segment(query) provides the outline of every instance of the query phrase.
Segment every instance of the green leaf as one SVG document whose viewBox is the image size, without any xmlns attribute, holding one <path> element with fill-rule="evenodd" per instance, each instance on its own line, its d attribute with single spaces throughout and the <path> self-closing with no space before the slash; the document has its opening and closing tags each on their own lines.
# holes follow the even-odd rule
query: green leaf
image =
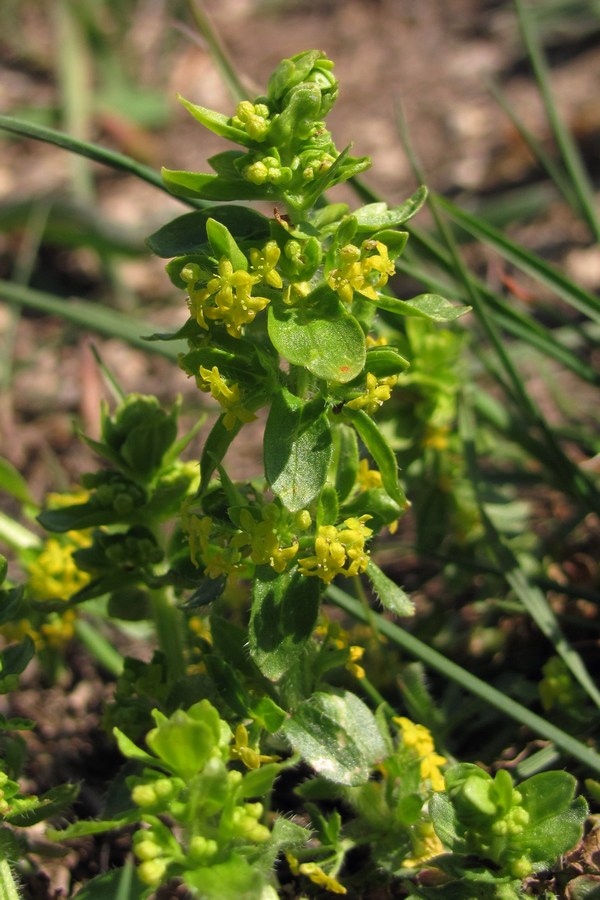
<svg viewBox="0 0 600 900">
<path fill-rule="evenodd" d="M 256 147 L 257 145 L 244 130 L 235 127 L 230 124 L 230 118 L 225 115 L 201 106 L 192 103 L 178 94 L 178 100 L 193 117 L 208 129 L 218 135 L 238 144 L 249 147 Z"/>
<path fill-rule="evenodd" d="M 338 423 L 332 431 L 334 444 L 333 457 L 331 467 L 333 471 L 335 480 L 335 488 L 339 501 L 342 502 L 350 493 L 355 486 L 359 463 L 358 443 L 355 430 L 344 423 Z"/>
<path fill-rule="evenodd" d="M 248 771 L 244 776 L 244 778 L 239 788 L 240 796 L 244 798 L 263 798 L 271 791 L 274 781 L 280 773 L 282 766 L 277 763 L 268 763 L 260 766 L 260 768 Z"/>
<path fill-rule="evenodd" d="M 426 186 L 420 186 L 413 195 L 397 207 L 389 208 L 386 203 L 380 202 L 369 204 L 357 210 L 353 214 L 358 224 L 357 233 L 371 233 L 384 228 L 393 228 L 407 221 L 419 211 L 425 202 L 428 192 Z"/>
<path fill-rule="evenodd" d="M 209 866 L 197 866 L 183 874 L 183 880 L 203 900 L 253 900 L 261 897 L 262 889 L 264 885 L 262 875 L 241 856 L 232 854 L 226 861 Z"/>
<path fill-rule="evenodd" d="M 17 675 L 21 674 L 33 657 L 35 652 L 35 645 L 32 639 L 26 634 L 19 643 L 9 645 L 0 652 L 0 677 L 3 679 L 8 676 Z"/>
<path fill-rule="evenodd" d="M 256 570 L 253 586 L 252 608 L 249 629 L 249 644 L 251 655 L 264 675 L 274 681 L 279 680 L 298 660 L 305 652 L 305 647 L 315 627 L 319 609 L 320 591 L 318 580 L 304 577 L 295 572 L 278 574 L 268 566 L 259 566 Z"/>
<path fill-rule="evenodd" d="M 582 796 L 575 798 L 577 783 L 573 776 L 563 771 L 552 771 L 538 774 L 521 783 L 517 788 L 522 797 L 522 804 L 529 814 L 529 822 L 522 833 L 511 837 L 511 846 L 523 850 L 535 863 L 551 864 L 560 856 L 566 853 L 576 845 L 581 838 L 584 824 L 588 811 L 587 804 Z"/>
<path fill-rule="evenodd" d="M 287 713 L 268 696 L 263 696 L 253 702 L 249 712 L 255 722 L 271 734 L 273 734 L 278 731 L 286 717 Z"/>
<path fill-rule="evenodd" d="M 0 625 L 13 621 L 21 617 L 21 612 L 24 612 L 24 603 L 23 599 L 24 595 L 24 587 L 20 586 L 9 590 L 0 590 Z M 7 564 L 4 557 L 0 557 L 0 561 L 5 560 L 2 569 Z"/>
<path fill-rule="evenodd" d="M 458 820 L 456 811 L 446 792 L 434 792 L 429 801 L 429 810 L 435 831 L 445 847 L 454 852 L 463 852 L 467 844 L 458 834 Z"/>
<path fill-rule="evenodd" d="M 365 370 L 375 375 L 379 378 L 388 377 L 399 374 L 406 370 L 410 366 L 410 362 L 398 353 L 397 349 L 387 346 L 385 347 L 375 347 L 368 350 L 366 355 Z"/>
<path fill-rule="evenodd" d="M 270 338 L 279 353 L 292 364 L 305 367 L 316 376 L 330 382 L 346 383 L 356 377 L 363 370 L 366 354 L 364 334 L 357 320 L 347 312 L 335 295 L 331 293 L 323 301 L 311 306 L 304 304 L 294 307 L 287 307 L 282 304 L 270 303 L 268 315 L 268 329 Z"/>
<path fill-rule="evenodd" d="M 212 248 L 216 256 L 223 257 L 227 257 L 232 263 L 234 270 L 248 271 L 248 261 L 245 256 L 241 251 L 235 239 L 227 227 L 213 218 L 209 218 L 206 223 L 206 230 Z"/>
<path fill-rule="evenodd" d="M 265 429 L 264 440 L 264 453 L 265 471 L 269 484 L 286 508 L 293 512 L 304 509 L 319 492 L 325 483 L 332 453 L 332 439 L 328 420 L 320 400 L 306 404 L 284 388 L 274 398 Z"/>
<path fill-rule="evenodd" d="M 195 211 L 181 216 L 163 226 L 146 239 L 146 243 L 155 255 L 166 259 L 205 252 L 208 239 L 206 225 L 209 218 L 214 219 L 230 229 L 234 229 L 237 240 L 261 240 L 269 237 L 269 220 L 260 213 L 246 206 L 229 204 L 221 206 L 213 206 L 205 211 Z"/>
<path fill-rule="evenodd" d="M 243 160 L 248 158 L 246 153 L 241 151 L 229 150 L 210 156 L 207 161 L 216 174 L 225 179 L 234 180 L 239 180 L 241 168 L 237 164 Z"/>
<path fill-rule="evenodd" d="M 317 529 L 325 525 L 335 525 L 339 519 L 339 504 L 337 492 L 333 485 L 326 484 L 320 494 L 318 500 L 316 518 L 316 525 Z"/>
<path fill-rule="evenodd" d="M 321 775 L 332 781 L 349 786 L 363 784 L 369 780 L 373 766 L 386 756 L 385 744 L 374 717 L 369 708 L 354 694 L 347 692 L 337 695 L 318 692 L 300 705 L 283 727 L 283 731 L 295 750 Z"/>
<path fill-rule="evenodd" d="M 389 295 L 379 294 L 378 299 L 373 302 L 380 308 L 392 313 L 407 317 L 415 317 L 424 318 L 438 322 L 445 322 L 454 320 L 471 311 L 471 306 L 456 306 L 446 299 L 436 294 L 423 294 L 408 300 L 400 300 Z"/>
<path fill-rule="evenodd" d="M 155 767 L 163 767 L 161 761 L 152 756 L 138 746 L 118 728 L 116 726 L 113 731 L 118 746 L 121 753 L 129 759 L 133 759 L 148 765 Z"/>
<path fill-rule="evenodd" d="M 232 428 L 228 430 L 223 424 L 223 414 L 217 420 L 206 439 L 203 448 L 200 461 L 200 482 L 199 493 L 203 493 L 209 485 L 210 479 L 215 469 L 219 466 L 229 447 L 241 429 L 243 423 L 239 420 L 235 422 Z"/>
<path fill-rule="evenodd" d="M 415 609 L 415 605 L 408 595 L 394 582 L 386 576 L 374 562 L 370 560 L 367 568 L 366 573 L 372 584 L 377 596 L 384 608 L 398 616 L 403 617 L 414 615 Z"/>
<path fill-rule="evenodd" d="M 113 869 L 106 873 L 91 879 L 84 886 L 78 893 L 79 900 L 143 900 L 148 894 L 148 887 L 139 880 L 133 864 L 129 860 L 124 867 Z"/>
<path fill-rule="evenodd" d="M 170 192 L 179 197 L 194 197 L 206 200 L 227 200 L 262 199 L 278 196 L 276 189 L 271 186 L 255 185 L 240 178 L 238 181 L 228 180 L 216 175 L 174 170 L 163 168 L 161 172 L 164 183 Z"/>
<path fill-rule="evenodd" d="M 85 820 L 76 822 L 66 826 L 64 829 L 48 829 L 47 836 L 52 840 L 60 841 L 74 839 L 80 837 L 97 834 L 121 828 L 139 821 L 141 814 L 139 807 L 113 819 L 107 820 Z"/>
<path fill-rule="evenodd" d="M 396 503 L 383 488 L 369 488 L 359 492 L 353 496 L 351 500 L 344 502 L 342 510 L 342 517 L 370 515 L 371 519 L 369 526 L 376 534 L 387 525 L 390 525 L 401 517 L 405 510 Z"/>
<path fill-rule="evenodd" d="M 383 486 L 391 498 L 402 508 L 406 508 L 407 502 L 398 480 L 398 469 L 395 456 L 390 446 L 373 420 L 362 410 L 353 410 L 345 406 L 343 415 L 352 422 L 360 438 L 373 458 L 382 477 Z"/>
<path fill-rule="evenodd" d="M 29 490 L 27 482 L 13 465 L 9 461 L 4 458 L 0 457 L 0 490 L 9 494 L 21 503 L 30 506 L 35 507 L 36 503 Z"/>
<path fill-rule="evenodd" d="M 20 827 L 28 827 L 57 815 L 62 814 L 72 806 L 79 793 L 79 784 L 64 784 L 52 788 L 40 797 L 35 799 L 31 806 L 18 812 L 5 814 L 4 819 L 13 826 Z"/>
<path fill-rule="evenodd" d="M 182 710 L 176 710 L 168 719 L 159 722 L 156 728 L 152 729 L 145 738 L 150 748 L 169 769 L 188 782 L 205 765 L 218 744 L 219 738 L 219 717 L 217 712 L 206 699 L 197 704 L 186 713 Z M 202 716 L 195 717 L 196 707 L 201 707 Z"/>
<path fill-rule="evenodd" d="M 130 522 L 136 510 L 132 510 L 131 514 L 124 515 L 118 512 L 113 508 L 102 508 L 91 503 L 87 502 L 62 508 L 42 511 L 36 518 L 47 531 L 62 533 L 72 530 L 78 530 L 112 524 Z"/>
</svg>

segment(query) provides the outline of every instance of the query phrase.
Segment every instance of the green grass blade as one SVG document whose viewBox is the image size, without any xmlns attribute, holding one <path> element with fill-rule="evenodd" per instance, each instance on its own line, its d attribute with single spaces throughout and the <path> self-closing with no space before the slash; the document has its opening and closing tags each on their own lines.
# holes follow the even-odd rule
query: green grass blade
<svg viewBox="0 0 600 900">
<path fill-rule="evenodd" d="M 149 354 L 156 353 L 176 362 L 179 353 L 186 349 L 186 342 L 150 342 L 145 340 L 143 335 L 152 333 L 153 328 L 147 321 L 142 322 L 117 310 L 104 308 L 94 304 L 74 299 L 67 300 L 27 287 L 6 281 L 0 281 L 0 298 L 12 304 L 33 309 L 48 314 L 58 316 L 84 329 L 113 338 L 118 338 L 132 346 Z"/>
<path fill-rule="evenodd" d="M 590 383 L 600 386 L 600 373 L 588 365 L 549 330 L 538 323 L 531 317 L 516 309 L 499 294 L 493 291 L 471 272 L 466 270 L 465 275 L 470 286 L 478 291 L 487 304 L 490 314 L 507 333 L 526 342 L 571 370 Z M 433 292 L 464 303 L 466 298 L 464 285 L 457 278 L 454 264 L 449 254 L 425 231 L 410 224 L 406 227 L 410 234 L 409 244 L 403 255 L 396 263 L 396 269 L 425 285 Z M 352 179 L 352 186 L 360 198 L 369 202 L 377 202 L 382 199 L 359 179 Z M 436 277 L 432 273 L 435 266 L 448 280 L 440 280 L 440 274 Z"/>
<path fill-rule="evenodd" d="M 475 449 L 475 419 L 466 395 L 463 396 L 459 411 L 459 430 L 463 443 L 468 472 L 474 488 L 487 539 L 487 546 L 497 565 L 502 570 L 506 581 L 545 637 L 550 641 L 573 675 L 594 703 L 600 708 L 600 694 L 588 672 L 580 656 L 571 646 L 561 630 L 559 623 L 543 592 L 537 587 L 530 583 L 509 546 L 502 539 L 486 511 L 480 492 L 481 479 Z"/>
<path fill-rule="evenodd" d="M 195 24 L 208 46 L 210 57 L 217 67 L 225 85 L 234 101 L 238 102 L 247 98 L 247 92 L 239 78 L 236 69 L 219 36 L 201 0 L 188 0 L 189 9 Z"/>
<path fill-rule="evenodd" d="M 31 548 L 35 548 L 41 546 L 41 539 L 27 528 L 17 522 L 11 517 L 0 511 L 0 543 L 5 545 L 16 551 L 26 550 Z"/>
<path fill-rule="evenodd" d="M 522 37 L 535 75 L 548 120 L 559 148 L 564 166 L 571 179 L 573 191 L 577 196 L 581 212 L 596 240 L 600 240 L 600 222 L 594 205 L 595 191 L 584 166 L 578 149 L 569 130 L 558 112 L 550 86 L 549 69 L 532 24 L 529 10 L 523 0 L 514 0 Z"/>
<path fill-rule="evenodd" d="M 436 194 L 435 201 L 447 214 L 452 220 L 478 240 L 489 245 L 504 258 L 546 286 L 574 308 L 588 316 L 596 322 L 600 322 L 600 299 L 581 288 L 533 253 L 507 238 L 500 232 L 479 218 L 462 210 L 450 201 Z"/>
<path fill-rule="evenodd" d="M 545 170 L 549 177 L 571 207 L 579 214 L 581 209 L 578 197 L 574 192 L 571 184 L 562 171 L 545 149 L 516 113 L 500 88 L 496 85 L 490 83 L 489 88 L 494 98 L 503 111 L 509 118 L 529 148 L 531 152 Z"/>
<path fill-rule="evenodd" d="M 80 618 L 75 621 L 75 630 L 78 637 L 103 668 L 116 678 L 122 674 L 124 665 L 124 658 L 92 622 Z"/>
<path fill-rule="evenodd" d="M 596 773 L 600 773 L 600 755 L 562 730 L 469 672 L 414 636 L 367 607 L 334 585 L 327 589 L 327 599 L 356 619 L 368 624 L 372 616 L 376 618 L 378 631 L 404 651 L 482 700 L 506 716 L 527 727 L 545 740 L 550 740 L 565 753 L 571 756 Z"/>
<path fill-rule="evenodd" d="M 57 130 L 25 121 L 11 116 L 0 115 L 0 129 L 19 135 L 52 144 L 112 168 L 135 176 L 168 194 L 173 196 L 164 184 L 160 174 L 155 170 L 138 162 L 130 157 L 112 150 L 73 137 Z M 181 199 L 183 203 L 198 208 L 204 208 L 206 204 L 201 201 L 189 198 Z"/>
<path fill-rule="evenodd" d="M 589 383 L 600 387 L 600 373 L 585 362 L 551 330 L 541 325 L 532 318 L 512 306 L 500 295 L 492 290 L 471 273 L 468 273 L 469 280 L 474 284 L 484 298 L 497 325 L 513 337 L 529 345 L 570 370 Z M 464 303 L 464 290 L 453 281 L 449 270 L 450 279 L 442 280 L 433 276 L 431 270 L 420 265 L 418 252 L 412 253 L 406 252 L 396 264 L 396 269 L 426 286 L 430 291 Z M 415 235 L 414 228 L 411 232 L 411 237 Z M 439 262 L 444 258 L 440 255 Z"/>
</svg>

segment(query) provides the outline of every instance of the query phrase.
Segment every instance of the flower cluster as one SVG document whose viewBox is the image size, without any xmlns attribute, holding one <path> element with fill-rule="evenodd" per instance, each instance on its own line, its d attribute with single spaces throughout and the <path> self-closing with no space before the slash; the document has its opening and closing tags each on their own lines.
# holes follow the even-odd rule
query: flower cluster
<svg viewBox="0 0 600 900">
<path fill-rule="evenodd" d="M 347 890 L 336 877 L 326 871 L 314 861 L 301 862 L 291 853 L 286 853 L 286 859 L 293 875 L 303 875 L 309 878 L 315 884 L 332 893 L 343 895 L 347 894 Z"/>
<path fill-rule="evenodd" d="M 378 292 L 387 284 L 388 278 L 395 273 L 394 263 L 390 260 L 387 246 L 383 242 L 376 240 L 365 240 L 360 248 L 353 244 L 344 245 L 338 252 L 338 265 L 329 272 L 327 280 L 330 287 L 337 293 L 341 300 L 348 304 L 352 302 L 355 291 L 372 300 L 378 300 Z"/>
<path fill-rule="evenodd" d="M 188 305 L 192 316 L 203 329 L 209 330 L 208 320 L 225 326 L 227 333 L 236 339 L 241 336 L 243 326 L 253 321 L 257 313 L 263 310 L 269 304 L 269 298 L 253 295 L 252 290 L 262 279 L 260 274 L 251 274 L 243 269 L 235 270 L 231 260 L 223 255 L 217 265 L 217 271 L 206 280 L 200 267 L 192 263 L 185 265 L 180 273 L 182 280 L 188 284 Z"/>
<path fill-rule="evenodd" d="M 278 573 L 286 571 L 292 563 L 298 551 L 299 543 L 295 535 L 309 528 L 311 523 L 310 514 L 305 509 L 291 516 L 274 502 L 252 509 L 245 507 L 236 513 L 236 523 L 217 522 L 211 516 L 195 516 L 193 501 L 187 501 L 182 510 L 182 527 L 188 538 L 192 560 L 196 566 L 203 566 L 208 576 L 214 579 L 223 575 L 250 574 L 249 565 L 268 565 Z"/>
<path fill-rule="evenodd" d="M 359 644 L 352 643 L 352 635 L 337 622 L 331 620 L 323 614 L 320 623 L 315 630 L 315 637 L 321 641 L 321 646 L 326 650 L 331 648 L 343 664 L 345 669 L 351 673 L 355 678 L 361 679 L 365 677 L 365 670 L 360 663 L 365 653 L 365 647 Z"/>
<path fill-rule="evenodd" d="M 248 547 L 250 551 L 250 559 L 255 565 L 268 564 L 278 573 L 284 572 L 296 555 L 299 545 L 296 539 L 287 547 L 281 546 L 281 538 L 278 532 L 278 525 L 282 525 L 280 511 L 275 504 L 269 504 L 260 510 L 261 522 L 257 520 L 248 508 L 240 511 L 240 525 L 242 530 L 235 535 L 232 541 L 232 546 L 239 548 Z"/>
<path fill-rule="evenodd" d="M 210 370 L 201 365 L 196 381 L 201 391 L 209 393 L 219 404 L 224 411 L 223 424 L 227 430 L 233 429 L 237 421 L 247 423 L 256 419 L 256 415 L 242 405 L 239 384 L 234 382 L 228 384 L 219 371 L 218 366 L 213 366 Z"/>
<path fill-rule="evenodd" d="M 324 525 L 319 527 L 315 540 L 314 555 L 300 559 L 299 573 L 308 576 L 317 576 L 326 584 L 330 584 L 336 576 L 342 574 L 347 577 L 353 576 L 365 571 L 369 561 L 369 555 L 364 545 L 374 532 L 364 524 L 372 517 L 370 515 L 347 518 L 340 526 Z"/>
<path fill-rule="evenodd" d="M 444 791 L 445 783 L 440 767 L 447 762 L 446 758 L 436 752 L 432 735 L 426 727 L 420 724 L 416 724 L 406 717 L 396 717 L 393 721 L 399 725 L 401 729 L 403 746 L 411 749 L 416 754 L 420 761 L 420 770 L 421 778 L 431 784 L 432 791 Z"/>
<path fill-rule="evenodd" d="M 383 403 L 390 399 L 392 390 L 398 379 L 396 375 L 379 378 L 369 371 L 366 376 L 366 384 L 364 392 L 358 396 L 348 401 L 346 405 L 351 409 L 364 409 L 370 416 L 380 408 Z"/>
</svg>

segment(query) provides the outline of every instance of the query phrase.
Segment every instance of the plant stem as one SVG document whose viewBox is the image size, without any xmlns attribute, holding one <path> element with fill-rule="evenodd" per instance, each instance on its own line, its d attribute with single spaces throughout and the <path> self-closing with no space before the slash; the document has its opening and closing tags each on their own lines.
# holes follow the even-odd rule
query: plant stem
<svg viewBox="0 0 600 900">
<path fill-rule="evenodd" d="M 178 612 L 173 603 L 170 592 L 165 588 L 159 588 L 151 591 L 151 599 L 154 615 L 154 619 L 159 646 L 166 659 L 169 675 L 172 681 L 182 679 L 185 675 L 184 649 Z"/>
</svg>

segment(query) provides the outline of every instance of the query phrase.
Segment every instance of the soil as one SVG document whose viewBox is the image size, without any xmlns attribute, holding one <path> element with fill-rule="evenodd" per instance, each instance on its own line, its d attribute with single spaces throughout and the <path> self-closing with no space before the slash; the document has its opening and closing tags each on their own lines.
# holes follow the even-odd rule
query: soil
<svg viewBox="0 0 600 900">
<path fill-rule="evenodd" d="M 238 71 L 249 86 L 261 85 L 280 58 L 316 46 L 333 58 L 342 91 L 329 123 L 339 148 L 353 142 L 355 155 L 371 154 L 374 167 L 364 180 L 390 203 L 400 203 L 417 185 L 398 133 L 403 119 L 430 188 L 475 207 L 495 198 L 513 196 L 544 179 L 525 144 L 490 92 L 490 84 L 500 85 L 508 103 L 547 148 L 553 146 L 539 97 L 526 60 L 512 3 L 495 0 L 206 0 L 206 7 Z M 73 420 L 90 436 L 98 436 L 98 400 L 110 396 L 91 347 L 125 390 L 154 393 L 167 402 L 183 394 L 186 425 L 204 411 L 215 414 L 181 372 L 168 361 L 133 350 L 117 340 L 84 335 L 56 318 L 0 305 L 1 378 L 0 451 L 27 479 L 37 502 L 50 490 L 67 488 L 95 463 L 92 454 L 74 435 Z M 50 207 L 91 208 L 84 192 L 77 193 L 74 159 L 53 146 L 0 137 L 0 279 L 25 279 L 36 288 L 117 308 L 144 319 L 149 331 L 174 331 L 186 318 L 185 306 L 166 278 L 160 261 L 137 253 L 107 261 L 91 248 L 35 238 Z M 99 18 L 102 55 L 91 53 L 83 62 L 91 71 L 91 101 L 101 86 L 107 53 L 133 72 L 133 85 L 146 97 L 166 97 L 166 121 L 133 124 L 104 98 L 87 112 L 89 138 L 131 155 L 152 166 L 205 171 L 205 160 L 223 145 L 193 122 L 176 101 L 177 91 L 196 103 L 228 112 L 233 105 L 207 48 L 187 24 L 184 4 L 169 0 L 131 0 L 129 20 L 120 26 L 117 14 Z M 86 780 L 78 815 L 97 816 L 102 798 L 103 776 L 112 754 L 101 727 L 102 705 L 110 690 L 105 679 L 83 655 L 74 649 L 57 684 L 45 684 L 38 670 L 27 672 L 22 686 L 0 710 L 6 714 L 32 717 L 38 725 L 26 738 L 31 761 L 24 786 L 37 793 L 65 780 Z M 0 111 L 13 115 L 42 113 L 61 128 L 61 50 L 56 19 L 45 5 L 31 0 L 0 10 Z M 600 74 L 599 18 L 573 3 L 579 13 L 552 20 L 543 16 L 543 36 L 553 68 L 552 86 L 560 109 L 578 141 L 595 182 L 600 178 L 600 106 L 594 98 Z M 112 234 L 140 247 L 145 236 L 184 210 L 175 200 L 130 177 L 92 164 L 94 217 Z M 600 256 L 559 201 L 519 229 L 519 237 L 574 275 L 590 291 L 600 287 Z M 79 842 L 62 858 L 48 862 L 26 883 L 27 898 L 54 900 L 68 896 L 80 881 L 115 864 L 126 849 L 100 838 Z M 259 471 L 261 422 L 236 446 L 231 461 L 234 475 L 246 477 Z M 35 198 L 17 225 L 8 212 Z M 17 513 L 15 503 L 1 493 L 2 511 Z M 160 893 L 161 900 L 181 895 L 174 888 Z M 495 274 L 497 263 L 481 259 Z M 189 453 L 197 453 L 202 434 Z M 351 197 L 341 188 L 338 199 Z"/>
</svg>

